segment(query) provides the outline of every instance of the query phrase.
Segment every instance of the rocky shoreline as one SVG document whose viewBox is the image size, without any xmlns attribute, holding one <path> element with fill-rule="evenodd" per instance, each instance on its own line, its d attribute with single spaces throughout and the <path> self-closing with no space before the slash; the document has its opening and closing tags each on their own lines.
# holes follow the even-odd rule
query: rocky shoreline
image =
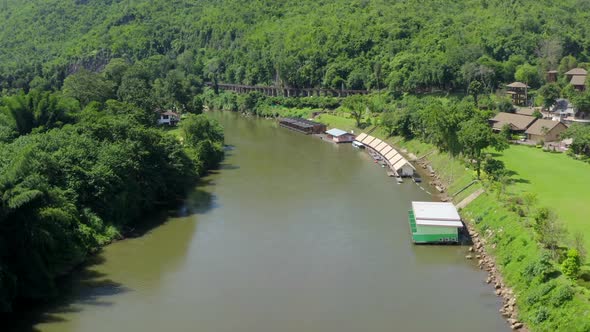
<svg viewBox="0 0 590 332">
<path fill-rule="evenodd" d="M 473 242 L 473 246 L 468 249 L 469 253 L 465 258 L 470 259 L 475 258 L 480 269 L 485 270 L 488 274 L 485 283 L 492 285 L 495 289 L 495 294 L 503 299 L 503 305 L 499 311 L 502 316 L 506 319 L 512 330 L 517 330 L 527 332 L 529 331 L 518 318 L 518 309 L 516 303 L 516 297 L 512 289 L 505 284 L 500 273 L 497 268 L 494 257 L 488 254 L 485 250 L 485 245 L 488 239 L 492 237 L 494 232 L 487 230 L 483 235 L 471 229 L 470 225 L 467 225 L 469 234 Z M 496 245 L 494 243 L 492 247 Z"/>
<path fill-rule="evenodd" d="M 485 247 L 487 240 L 493 236 L 493 232 L 488 230 L 482 235 L 475 231 L 473 226 L 466 222 L 464 222 L 473 243 L 468 249 L 469 253 L 465 257 L 468 259 L 473 259 L 477 260 L 478 267 L 488 273 L 485 282 L 493 286 L 495 290 L 495 294 L 503 299 L 503 304 L 499 311 L 503 318 L 505 318 L 510 328 L 522 332 L 529 332 L 526 326 L 518 318 L 518 309 L 516 303 L 516 297 L 513 290 L 504 283 L 501 274 L 498 270 L 494 257 L 486 252 Z M 418 158 L 412 153 L 403 148 L 398 147 L 394 142 L 392 145 L 406 157 L 420 167 L 422 175 L 429 179 L 428 183 L 438 191 L 433 195 L 445 202 L 453 200 L 446 191 L 448 185 L 437 173 L 432 167 L 426 157 Z M 495 243 L 491 246 L 495 249 Z"/>
<path fill-rule="evenodd" d="M 525 332 L 529 331 L 524 324 L 518 318 L 518 309 L 516 303 L 516 297 L 513 290 L 504 283 L 500 272 L 497 268 L 494 257 L 486 252 L 485 247 L 487 240 L 493 236 L 493 232 L 489 229 L 483 234 L 478 233 L 471 224 L 465 222 L 469 234 L 473 242 L 472 246 L 468 249 L 469 253 L 465 257 L 468 259 L 475 259 L 479 268 L 486 271 L 488 275 L 485 282 L 493 286 L 495 290 L 495 294 L 503 300 L 503 304 L 499 311 L 503 318 L 505 318 L 511 329 Z M 415 163 L 423 169 L 425 174 L 429 179 L 429 184 L 438 190 L 438 198 L 442 201 L 449 201 L 453 200 L 445 193 L 448 186 L 431 166 L 429 162 L 426 158 L 413 158 Z M 491 246 L 495 249 L 495 243 Z"/>
<path fill-rule="evenodd" d="M 423 172 L 429 179 L 428 183 L 437 190 L 438 194 L 437 195 L 440 200 L 444 202 L 450 201 L 452 199 L 447 195 L 446 190 L 447 186 L 444 182 L 438 175 L 434 169 L 432 168 L 427 160 L 423 158 L 419 159 L 414 156 L 413 161 L 425 171 Z"/>
</svg>

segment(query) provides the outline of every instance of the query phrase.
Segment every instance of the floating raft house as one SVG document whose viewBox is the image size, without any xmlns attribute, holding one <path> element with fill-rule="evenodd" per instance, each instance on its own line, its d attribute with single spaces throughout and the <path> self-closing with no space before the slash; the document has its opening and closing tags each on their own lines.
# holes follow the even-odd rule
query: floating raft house
<svg viewBox="0 0 590 332">
<path fill-rule="evenodd" d="M 286 118 L 281 118 L 279 121 L 280 126 L 296 131 L 306 134 L 323 134 L 326 130 L 326 125 L 324 124 L 300 118 L 295 118 L 290 117 Z"/>
<path fill-rule="evenodd" d="M 358 145 L 362 145 L 381 156 L 395 174 L 396 176 L 405 177 L 410 177 L 414 175 L 415 171 L 415 167 L 397 151 L 385 142 L 379 139 L 364 133 L 361 133 L 352 144 Z"/>
<path fill-rule="evenodd" d="M 408 212 L 410 229 L 411 229 L 412 237 L 413 242 L 418 244 L 429 243 L 459 243 L 459 229 L 463 227 L 461 219 L 455 207 L 452 203 L 440 202 L 420 202 L 414 201 L 412 204 L 412 209 Z"/>
<path fill-rule="evenodd" d="M 354 141 L 355 139 L 355 135 L 351 133 L 346 132 L 346 131 L 335 128 L 328 130 L 325 133 L 327 134 L 327 138 L 331 140 L 336 143 L 349 143 Z"/>
</svg>

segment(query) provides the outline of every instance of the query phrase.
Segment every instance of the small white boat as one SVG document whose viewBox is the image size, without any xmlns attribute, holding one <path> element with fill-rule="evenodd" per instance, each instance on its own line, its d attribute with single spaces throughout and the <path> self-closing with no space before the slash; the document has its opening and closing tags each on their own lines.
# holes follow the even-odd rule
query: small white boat
<svg viewBox="0 0 590 332">
<path fill-rule="evenodd" d="M 361 149 L 363 149 L 366 147 L 363 144 L 357 141 L 353 141 L 352 144 L 353 147 Z"/>
</svg>

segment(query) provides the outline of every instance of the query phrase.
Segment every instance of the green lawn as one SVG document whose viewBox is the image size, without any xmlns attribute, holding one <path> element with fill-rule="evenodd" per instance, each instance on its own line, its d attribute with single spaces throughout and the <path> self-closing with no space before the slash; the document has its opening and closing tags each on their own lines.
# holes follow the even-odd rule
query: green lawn
<svg viewBox="0 0 590 332">
<path fill-rule="evenodd" d="M 570 233 L 579 232 L 584 234 L 586 245 L 590 249 L 590 164 L 575 160 L 564 154 L 544 152 L 540 149 L 514 145 L 501 154 L 498 158 L 506 163 L 506 168 L 517 173 L 513 177 L 517 182 L 510 188 L 515 192 L 533 192 L 538 194 L 539 205 L 548 207 L 557 213 L 560 219 L 567 227 Z"/>
<path fill-rule="evenodd" d="M 353 119 L 330 114 L 320 114 L 315 120 L 325 124 L 330 128 L 336 128 L 347 131 L 354 130 L 356 134 L 359 129 L 356 126 L 355 120 Z"/>
</svg>

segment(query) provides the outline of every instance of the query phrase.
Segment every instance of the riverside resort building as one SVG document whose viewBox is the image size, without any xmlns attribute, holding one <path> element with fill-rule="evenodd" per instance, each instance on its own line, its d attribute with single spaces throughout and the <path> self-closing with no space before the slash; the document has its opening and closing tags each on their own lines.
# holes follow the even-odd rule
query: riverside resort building
<svg viewBox="0 0 590 332">
<path fill-rule="evenodd" d="M 414 201 L 412 204 L 412 209 L 408 212 L 409 216 L 409 222 L 412 235 L 412 239 L 414 243 L 455 243 L 459 242 L 459 229 L 463 227 L 461 219 L 455 207 L 452 203 L 440 202 L 420 202 Z"/>
</svg>

